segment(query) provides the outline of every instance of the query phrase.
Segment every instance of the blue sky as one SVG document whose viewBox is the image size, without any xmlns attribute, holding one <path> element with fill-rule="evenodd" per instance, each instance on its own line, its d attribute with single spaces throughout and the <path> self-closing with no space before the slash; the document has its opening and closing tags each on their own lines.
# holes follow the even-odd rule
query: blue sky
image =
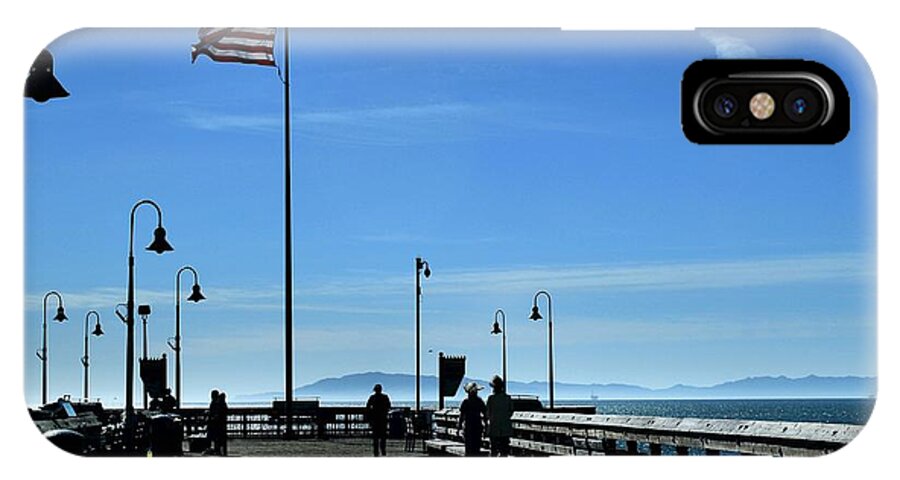
<svg viewBox="0 0 900 480">
<path fill-rule="evenodd" d="M 469 356 L 469 375 L 485 378 L 500 370 L 499 339 L 489 334 L 495 308 L 508 313 L 510 378 L 523 381 L 546 379 L 546 325 L 527 321 L 533 292 L 544 288 L 553 293 L 557 380 L 571 382 L 617 382 L 663 387 L 678 383 L 706 385 L 751 375 L 875 375 L 874 258 L 874 92 L 868 72 L 848 46 L 821 32 L 702 32 L 613 34 L 541 32 L 345 32 L 296 30 L 292 36 L 295 241 L 295 385 L 358 371 L 413 372 L 413 257 L 424 255 L 435 273 L 424 285 L 423 348 Z M 92 391 L 110 404 L 122 402 L 124 330 L 111 308 L 125 299 L 128 211 L 142 197 L 159 202 L 175 253 L 159 256 L 144 251 L 156 222 L 151 209 L 139 211 L 136 231 L 138 303 L 152 303 L 150 351 L 158 355 L 174 332 L 174 274 L 184 263 L 197 267 L 208 302 L 183 305 L 185 401 L 202 401 L 213 386 L 235 394 L 279 390 L 283 384 L 282 88 L 273 68 L 189 60 L 196 30 L 76 31 L 52 43 L 57 75 L 73 96 L 39 105 L 26 100 L 26 224 L 25 395 L 30 404 L 40 397 L 40 296 L 51 288 L 63 293 L 71 322 L 51 326 L 51 396 L 81 392 L 81 335 L 85 311 L 99 309 L 107 335 L 92 342 Z M 824 62 L 844 77 L 853 98 L 852 133 L 838 146 L 696 146 L 683 139 L 679 123 L 679 83 L 682 71 L 693 60 L 718 56 L 803 57 Z M 424 354 L 424 373 L 433 373 L 435 358 Z"/>
</svg>

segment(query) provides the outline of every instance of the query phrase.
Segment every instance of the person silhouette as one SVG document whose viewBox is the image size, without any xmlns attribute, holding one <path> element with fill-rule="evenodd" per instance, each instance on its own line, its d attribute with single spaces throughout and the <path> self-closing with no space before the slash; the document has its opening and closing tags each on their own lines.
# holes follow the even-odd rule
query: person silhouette
<svg viewBox="0 0 900 480">
<path fill-rule="evenodd" d="M 212 453 L 218 453 L 216 448 L 218 433 L 218 424 L 221 410 L 219 400 L 219 390 L 213 389 L 210 393 L 210 401 L 207 413 L 207 439 L 210 444 L 210 449 Z"/>
<path fill-rule="evenodd" d="M 488 434 L 490 441 L 491 456 L 497 456 L 504 457 L 509 456 L 510 446 L 510 439 L 513 433 L 512 422 L 513 406 L 511 397 L 506 393 L 505 382 L 499 375 L 495 375 L 490 382 L 493 392 L 488 398 L 486 406 L 488 422 Z"/>
<path fill-rule="evenodd" d="M 465 456 L 479 456 L 486 417 L 486 406 L 484 402 L 478 395 L 478 391 L 484 388 L 473 382 L 469 382 L 464 386 L 464 390 L 467 394 L 467 398 L 463 400 L 460 405 L 459 426 L 463 431 L 465 446 Z"/>
<path fill-rule="evenodd" d="M 391 407 L 390 399 L 388 395 L 382 393 L 383 387 L 379 384 L 375 384 L 373 388 L 373 392 L 368 399 L 366 406 L 367 415 L 372 432 L 374 456 L 379 456 L 379 451 L 382 456 L 386 456 L 386 447 L 388 414 Z"/>
<path fill-rule="evenodd" d="M 216 453 L 227 457 L 227 445 L 228 441 L 227 436 L 227 421 L 228 409 L 225 392 L 220 392 L 217 399 L 218 407 L 217 411 L 218 415 L 216 422 L 216 440 L 215 449 Z"/>
<path fill-rule="evenodd" d="M 165 388 L 163 397 L 161 398 L 160 405 L 160 410 L 164 413 L 172 413 L 176 408 L 177 403 L 175 397 L 171 393 L 171 388 Z"/>
</svg>

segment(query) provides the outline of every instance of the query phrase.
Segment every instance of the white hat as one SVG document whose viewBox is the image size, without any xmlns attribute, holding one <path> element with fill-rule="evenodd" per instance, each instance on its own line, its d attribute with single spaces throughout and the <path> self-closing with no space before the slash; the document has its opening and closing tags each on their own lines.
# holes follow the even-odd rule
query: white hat
<svg viewBox="0 0 900 480">
<path fill-rule="evenodd" d="M 474 391 L 482 390 L 484 387 L 478 385 L 477 383 L 473 382 L 469 382 L 464 386 L 464 390 L 466 393 L 470 393 Z"/>
</svg>

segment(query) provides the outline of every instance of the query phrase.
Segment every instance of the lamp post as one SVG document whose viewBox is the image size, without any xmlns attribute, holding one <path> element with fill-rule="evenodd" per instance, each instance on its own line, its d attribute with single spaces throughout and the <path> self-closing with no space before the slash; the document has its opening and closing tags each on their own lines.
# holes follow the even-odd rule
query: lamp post
<svg viewBox="0 0 900 480">
<path fill-rule="evenodd" d="M 134 281 L 135 269 L 135 263 L 133 250 L 135 215 L 137 209 L 143 205 L 150 205 L 157 211 L 157 226 L 153 233 L 154 237 L 152 243 L 145 249 L 160 254 L 174 250 L 166 239 L 166 232 L 162 225 L 162 212 L 159 206 L 151 200 L 145 199 L 136 203 L 131 210 L 130 219 L 128 267 L 128 280 L 126 306 L 126 325 L 127 329 L 126 340 L 126 386 L 125 411 L 126 423 L 130 424 L 134 415 L 133 399 L 134 367 L 134 345 L 135 285 Z M 133 439 L 131 435 L 126 435 L 126 446 L 132 448 Z"/>
<path fill-rule="evenodd" d="M 83 374 L 84 384 L 83 397 L 85 401 L 89 401 L 89 320 L 92 313 L 96 319 L 95 329 L 90 333 L 98 338 L 104 334 L 100 322 L 100 316 L 98 312 L 94 310 L 90 310 L 85 316 L 84 329 L 84 354 L 81 360 L 81 362 L 84 368 L 84 376 Z"/>
<path fill-rule="evenodd" d="M 415 349 L 416 355 L 416 395 L 415 408 L 417 415 L 420 410 L 421 384 L 421 301 L 422 293 L 420 276 L 424 272 L 425 279 L 429 278 L 431 274 L 430 265 L 420 257 L 416 257 L 415 263 L 416 313 L 416 345 Z"/>
<path fill-rule="evenodd" d="M 541 290 L 536 293 L 533 300 L 532 314 L 528 317 L 535 322 L 543 318 L 540 313 L 538 305 L 538 297 L 542 295 L 546 296 L 548 307 L 548 371 L 549 397 L 550 409 L 554 409 L 554 392 L 553 339 L 552 301 L 551 295 L 547 291 Z"/>
<path fill-rule="evenodd" d="M 47 300 L 51 295 L 57 297 L 57 313 L 52 319 L 60 323 L 68 320 L 65 314 L 62 295 L 55 291 L 49 291 L 44 295 L 43 300 L 42 335 L 42 347 L 36 353 L 37 357 L 42 361 L 42 405 L 46 404 L 48 400 L 48 340 L 47 317 Z"/>
<path fill-rule="evenodd" d="M 504 382 L 508 387 L 509 383 L 507 375 L 507 340 L 506 319 L 505 312 L 501 309 L 497 309 L 495 313 L 493 327 L 491 333 L 493 335 L 501 334 L 502 338 L 502 344 L 501 348 L 502 352 L 502 374 Z M 502 321 L 502 327 L 500 321 L 498 321 L 498 316 Z"/>
<path fill-rule="evenodd" d="M 168 343 L 170 348 L 175 352 L 175 366 L 176 408 L 180 409 L 181 397 L 181 349 L 181 324 L 180 305 L 181 285 L 180 281 L 181 275 L 184 271 L 190 271 L 193 275 L 194 283 L 192 287 L 192 292 L 186 300 L 197 303 L 207 298 L 202 294 L 199 282 L 199 275 L 195 269 L 189 265 L 185 265 L 178 270 L 176 274 L 176 288 L 175 297 L 176 301 L 175 320 L 175 330 L 174 343 Z"/>
</svg>

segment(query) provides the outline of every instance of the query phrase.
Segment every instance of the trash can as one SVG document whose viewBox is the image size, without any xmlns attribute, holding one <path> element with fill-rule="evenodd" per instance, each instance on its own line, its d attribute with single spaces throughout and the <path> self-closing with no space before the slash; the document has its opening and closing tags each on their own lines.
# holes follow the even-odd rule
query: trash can
<svg viewBox="0 0 900 480">
<path fill-rule="evenodd" d="M 393 410 L 389 412 L 388 421 L 388 437 L 392 439 L 403 439 L 406 433 L 406 418 L 404 410 Z"/>
<path fill-rule="evenodd" d="M 171 414 L 160 414 L 151 417 L 150 428 L 151 451 L 154 456 L 179 456 L 183 454 L 182 446 L 184 437 L 182 420 L 180 416 Z"/>
</svg>

